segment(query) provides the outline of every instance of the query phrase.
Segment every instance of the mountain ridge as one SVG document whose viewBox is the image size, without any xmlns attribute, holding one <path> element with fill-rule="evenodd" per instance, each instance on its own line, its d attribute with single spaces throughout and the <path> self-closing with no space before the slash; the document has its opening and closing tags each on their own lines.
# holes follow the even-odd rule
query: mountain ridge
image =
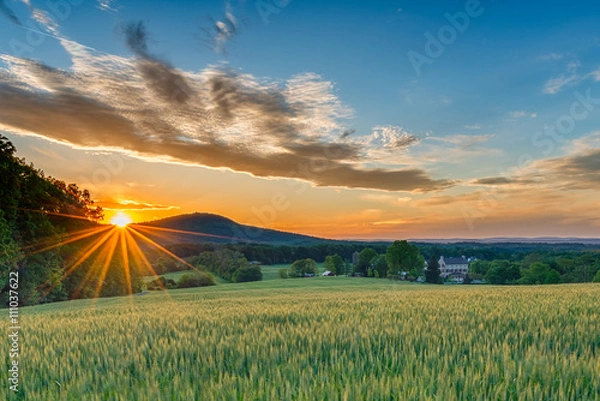
<svg viewBox="0 0 600 401">
<path fill-rule="evenodd" d="M 321 243 L 346 242 L 284 231 L 241 224 L 230 218 L 217 214 L 202 212 L 194 212 L 194 213 L 178 215 L 148 222 L 131 224 L 132 227 L 151 227 L 145 231 L 151 231 L 160 239 L 159 243 L 175 243 L 182 242 L 197 243 L 206 242 L 229 243 L 243 242 L 263 244 L 301 246 Z"/>
<path fill-rule="evenodd" d="M 187 214 L 183 214 L 152 221 L 132 224 L 131 227 L 150 227 L 156 229 L 155 241 L 162 244 L 179 243 L 199 243 L 206 242 L 229 243 L 242 242 L 275 245 L 288 245 L 293 246 L 312 245 L 322 243 L 354 243 L 377 244 L 392 243 L 394 240 L 378 239 L 331 239 L 267 228 L 257 227 L 239 223 L 228 217 L 208 212 L 196 212 Z M 571 244 L 600 245 L 600 238 L 560 237 L 541 236 L 532 238 L 526 237 L 455 238 L 424 239 L 418 238 L 407 239 L 409 242 L 427 244 L 458 244 L 462 243 L 495 244 Z M 160 231 L 165 230 L 187 231 L 187 233 L 168 231 Z M 171 239 L 164 238 L 168 232 Z"/>
</svg>

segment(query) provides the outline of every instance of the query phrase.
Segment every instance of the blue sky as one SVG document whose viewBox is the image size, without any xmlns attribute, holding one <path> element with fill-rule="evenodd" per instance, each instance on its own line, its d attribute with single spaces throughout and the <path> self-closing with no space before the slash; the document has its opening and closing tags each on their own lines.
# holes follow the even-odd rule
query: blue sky
<svg viewBox="0 0 600 401">
<path fill-rule="evenodd" d="M 438 1 L 275 1 L 197 2 L 60 0 L 54 1 L 1 0 L 0 71 L 4 85 L 44 92 L 44 104 L 62 100 L 56 93 L 79 91 L 73 82 L 85 82 L 85 68 L 76 66 L 73 49 L 64 43 L 86 45 L 87 68 L 99 77 L 111 76 L 111 83 L 97 90 L 103 91 L 128 82 L 118 71 L 135 71 L 136 60 L 161 63 L 160 71 L 173 71 L 197 82 L 220 71 L 234 71 L 236 82 L 253 93 L 252 108 L 236 121 L 251 125 L 218 125 L 214 132 L 228 132 L 216 142 L 242 143 L 246 153 L 256 151 L 265 157 L 260 161 L 228 162 L 229 152 L 219 160 L 188 157 L 164 144 L 165 152 L 119 145 L 118 138 L 89 141 L 89 134 L 105 128 L 77 120 L 80 128 L 62 135 L 0 113 L 0 129 L 19 146 L 20 153 L 50 173 L 90 185 L 109 206 L 124 200 L 153 205 L 160 189 L 114 192 L 87 179 L 101 166 L 100 155 L 113 152 L 126 159 L 131 173 L 119 173 L 118 185 L 142 181 L 135 169 L 163 174 L 167 162 L 205 184 L 225 180 L 243 186 L 246 192 L 258 192 L 250 204 L 220 209 L 218 197 L 199 204 L 166 197 L 159 202 L 174 206 L 157 214 L 156 208 L 138 209 L 136 218 L 154 218 L 201 209 L 230 215 L 245 222 L 252 221 L 255 205 L 269 204 L 269 194 L 282 188 L 286 181 L 300 178 L 312 184 L 305 197 L 295 202 L 296 207 L 281 211 L 264 225 L 327 236 L 369 238 L 520 235 L 595 236 L 599 225 L 586 205 L 597 196 L 598 155 L 594 153 L 600 126 L 600 113 L 594 99 L 600 98 L 600 4 L 596 2 Z M 302 132 L 289 136 L 283 151 L 305 156 L 315 145 L 338 144 L 342 132 L 351 132 L 349 145 L 362 152 L 332 167 L 331 176 L 319 178 L 286 174 L 283 167 L 264 166 L 275 148 L 259 148 L 265 137 L 259 132 L 249 138 L 242 129 L 281 120 L 281 114 L 262 116 L 259 122 L 252 119 L 266 94 L 286 97 L 287 107 L 291 104 L 285 88 L 294 84 L 304 109 L 316 103 L 318 110 L 302 116 Z M 14 59 L 32 59 L 53 69 L 69 72 L 78 79 L 50 89 L 41 83 L 47 75 L 32 80 L 32 65 Z M 119 112 L 119 119 L 131 117 L 122 109 L 133 101 L 114 102 L 108 97 L 85 93 L 82 97 Z M 146 51 L 139 52 L 127 45 L 126 27 L 141 23 Z M 135 135 L 161 139 L 160 121 L 151 126 L 135 119 Z M 56 158 L 72 153 L 89 173 L 76 174 Z M 428 34 L 439 40 L 440 31 L 450 35 L 436 56 L 427 52 Z M 451 26 L 447 15 L 469 19 L 461 33 Z M 327 220 L 339 202 L 347 206 L 343 214 Z M 417 71 L 410 54 L 429 58 Z M 40 105 L 40 98 L 21 99 L 23 108 Z M 314 216 L 314 225 L 301 223 L 304 212 Z M 280 135 L 289 126 L 276 128 L 265 143 Z M 239 198 L 239 193 L 229 187 L 222 197 Z M 576 102 L 583 119 L 570 117 Z M 190 132 L 193 121 L 176 120 Z M 87 110 L 102 120 L 105 110 Z M 31 28 L 47 34 L 42 42 Z M 541 223 L 543 216 L 552 216 L 553 224 Z M 289 124 L 296 124 L 299 117 L 291 112 Z M 150 106 L 163 111 L 160 98 Z M 566 123 L 556 132 L 546 127 Z M 350 168 L 343 178 L 337 167 Z M 441 201 L 446 209 L 432 211 Z M 199 139 L 197 132 L 184 140 Z M 367 169 L 366 178 L 354 179 Z M 431 232 L 440 223 L 445 229 Z M 306 162 L 319 157 L 312 153 Z"/>
</svg>

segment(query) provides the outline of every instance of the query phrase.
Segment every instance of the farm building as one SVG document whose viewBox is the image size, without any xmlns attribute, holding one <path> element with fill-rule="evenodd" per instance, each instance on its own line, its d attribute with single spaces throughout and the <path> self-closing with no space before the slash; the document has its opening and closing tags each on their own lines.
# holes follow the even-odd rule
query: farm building
<svg viewBox="0 0 600 401">
<path fill-rule="evenodd" d="M 442 278 L 452 278 L 458 281 L 463 281 L 468 274 L 469 264 L 468 260 L 463 256 L 459 258 L 450 257 L 446 258 L 442 255 L 438 261 Z"/>
</svg>

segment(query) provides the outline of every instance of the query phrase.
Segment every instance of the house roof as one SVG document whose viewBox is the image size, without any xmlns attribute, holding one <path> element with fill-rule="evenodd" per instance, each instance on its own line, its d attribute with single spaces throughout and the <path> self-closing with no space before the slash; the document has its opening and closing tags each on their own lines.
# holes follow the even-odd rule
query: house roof
<svg viewBox="0 0 600 401">
<path fill-rule="evenodd" d="M 463 258 L 448 257 L 443 259 L 445 264 L 447 265 L 464 264 L 468 264 L 468 263 L 467 259 Z"/>
</svg>

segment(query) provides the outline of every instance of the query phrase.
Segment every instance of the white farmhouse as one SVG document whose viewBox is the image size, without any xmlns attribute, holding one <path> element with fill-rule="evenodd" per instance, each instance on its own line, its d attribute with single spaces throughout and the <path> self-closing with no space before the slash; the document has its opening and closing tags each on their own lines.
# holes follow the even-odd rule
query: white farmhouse
<svg viewBox="0 0 600 401">
<path fill-rule="evenodd" d="M 455 258 L 451 257 L 445 258 L 441 256 L 438 262 L 440 269 L 441 277 L 446 278 L 451 277 L 459 281 L 464 280 L 468 273 L 469 263 L 467 259 L 463 256 L 459 258 Z"/>
</svg>

